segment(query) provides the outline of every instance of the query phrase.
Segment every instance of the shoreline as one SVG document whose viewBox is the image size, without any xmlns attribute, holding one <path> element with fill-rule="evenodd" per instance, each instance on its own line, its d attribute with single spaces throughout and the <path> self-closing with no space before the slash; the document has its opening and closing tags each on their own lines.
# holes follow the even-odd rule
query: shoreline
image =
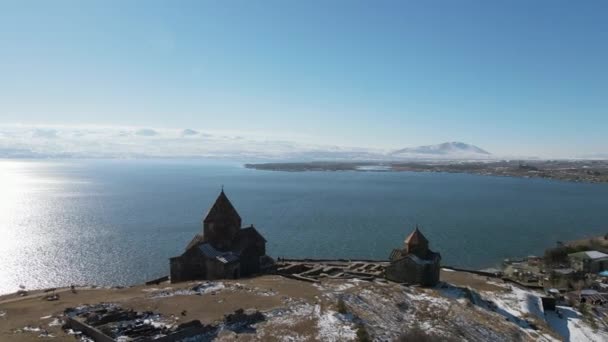
<svg viewBox="0 0 608 342">
<path fill-rule="evenodd" d="M 296 172 L 335 172 L 340 171 L 363 172 L 416 172 L 466 174 L 485 176 L 506 177 L 536 179 L 546 179 L 577 183 L 602 184 L 608 183 L 608 161 L 589 160 L 591 161 L 532 161 L 524 163 L 517 161 L 464 161 L 398 162 L 392 161 L 384 162 L 303 162 L 267 163 L 249 163 L 243 164 L 244 168 L 261 171 Z"/>
<path fill-rule="evenodd" d="M 280 257 L 281 262 L 323 263 L 330 263 L 334 262 L 339 263 L 351 262 L 380 263 L 388 263 L 389 259 L 357 259 L 335 258 L 286 258 Z M 160 277 L 142 282 L 128 285 L 119 284 L 101 285 L 74 285 L 76 289 L 87 290 L 101 290 L 120 289 L 144 286 L 148 286 L 168 281 L 168 274 Z M 19 290 L 12 292 L 0 294 L 0 303 L 12 296 L 16 299 L 27 297 L 32 297 L 31 292 L 38 296 L 49 290 L 54 288 L 57 292 L 70 290 L 70 285 L 60 285 L 62 286 L 40 288 L 28 289 L 28 296 L 22 297 L 18 295 Z M 466 272 L 476 274 L 490 275 L 492 273 L 484 270 L 502 267 L 496 264 L 495 265 L 477 268 L 471 268 L 449 265 L 441 265 L 441 269 L 447 269 L 459 272 Z M 604 236 L 592 236 L 588 235 L 571 240 L 563 241 L 564 245 L 574 246 L 594 241 L 601 241 L 605 240 Z M 526 256 L 515 256 L 507 259 L 515 260 Z"/>
</svg>

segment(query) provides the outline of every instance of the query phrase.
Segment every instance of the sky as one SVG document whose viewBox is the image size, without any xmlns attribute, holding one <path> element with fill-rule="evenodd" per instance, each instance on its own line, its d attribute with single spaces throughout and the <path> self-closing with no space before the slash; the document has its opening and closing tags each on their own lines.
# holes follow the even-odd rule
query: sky
<svg viewBox="0 0 608 342">
<path fill-rule="evenodd" d="M 71 132 L 93 127 L 121 133 L 121 127 L 134 127 L 133 134 L 142 129 L 159 131 L 189 129 L 231 138 L 254 137 L 258 140 L 387 150 L 452 141 L 471 143 L 498 155 L 565 157 L 608 153 L 608 1 L 432 1 L 230 1 L 0 1 L 0 127 L 10 127 L 4 134 L 4 149 L 53 129 L 69 127 Z M 16 137 L 16 130 L 31 135 Z"/>
</svg>

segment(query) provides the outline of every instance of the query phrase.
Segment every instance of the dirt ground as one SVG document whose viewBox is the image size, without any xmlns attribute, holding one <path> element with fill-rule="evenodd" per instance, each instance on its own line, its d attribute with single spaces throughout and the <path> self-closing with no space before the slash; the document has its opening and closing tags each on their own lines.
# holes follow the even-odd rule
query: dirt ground
<svg viewBox="0 0 608 342">
<path fill-rule="evenodd" d="M 495 278 L 490 278 L 473 274 L 471 273 L 452 271 L 444 269 L 441 272 L 441 280 L 448 283 L 461 287 L 470 287 L 478 291 L 504 291 L 504 289 L 488 282 L 490 280 L 497 282 L 502 282 L 502 280 Z"/>
<path fill-rule="evenodd" d="M 198 282 L 175 284 L 164 283 L 150 286 L 137 286 L 119 289 L 77 289 L 76 293 L 72 293 L 70 289 L 64 288 L 56 291 L 60 298 L 56 301 L 48 301 L 44 299 L 45 293 L 41 291 L 31 292 L 25 297 L 10 295 L 0 297 L 0 341 L 39 341 L 43 340 L 62 341 L 75 341 L 75 338 L 64 333 L 59 325 L 49 326 L 55 317 L 61 315 L 66 308 L 87 304 L 106 302 L 115 303 L 127 308 L 132 308 L 137 311 L 155 311 L 167 316 L 173 315 L 185 322 L 196 319 L 204 323 L 212 323 L 223 318 L 224 314 L 231 313 L 240 308 L 264 311 L 283 306 L 282 297 L 300 298 L 307 301 L 314 301 L 320 291 L 309 283 L 288 279 L 278 276 L 264 276 L 256 278 L 235 281 L 225 280 L 224 284 L 241 284 L 244 290 L 234 291 L 220 291 L 202 296 L 189 295 L 152 298 L 155 293 L 180 289 L 189 289 Z M 39 337 L 40 332 L 18 331 L 26 327 L 39 327 L 55 337 L 53 338 Z M 181 313 L 186 310 L 185 316 Z"/>
</svg>

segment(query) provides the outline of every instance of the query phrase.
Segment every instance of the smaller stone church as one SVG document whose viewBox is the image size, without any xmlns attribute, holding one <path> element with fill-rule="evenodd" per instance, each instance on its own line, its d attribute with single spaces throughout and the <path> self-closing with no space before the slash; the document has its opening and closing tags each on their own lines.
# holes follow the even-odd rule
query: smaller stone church
<svg viewBox="0 0 608 342">
<path fill-rule="evenodd" d="M 266 255 L 266 239 L 252 226 L 241 228 L 242 221 L 238 213 L 222 189 L 218 197 L 203 221 L 203 232 L 196 235 L 187 246 L 183 254 L 170 259 L 170 276 L 171 282 L 205 279 L 209 280 L 218 279 L 234 279 L 259 273 L 267 266 L 272 264 L 272 259 Z"/>
<path fill-rule="evenodd" d="M 425 286 L 434 286 L 439 282 L 440 276 L 440 264 L 441 258 L 440 254 L 430 250 L 428 241 L 416 226 L 415 230 L 404 240 L 404 249 L 394 249 L 389 257 L 390 261 L 390 265 L 386 267 L 385 274 L 386 278 L 392 281 L 403 283 L 414 284 Z"/>
</svg>

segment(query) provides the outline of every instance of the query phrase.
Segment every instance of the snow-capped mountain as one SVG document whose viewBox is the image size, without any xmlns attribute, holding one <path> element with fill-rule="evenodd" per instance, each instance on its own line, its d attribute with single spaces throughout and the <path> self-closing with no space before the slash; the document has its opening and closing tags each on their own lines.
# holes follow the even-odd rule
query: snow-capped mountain
<svg viewBox="0 0 608 342">
<path fill-rule="evenodd" d="M 391 156 L 398 157 L 425 157 L 430 158 L 437 157 L 444 158 L 448 157 L 461 158 L 487 158 L 492 154 L 476 146 L 460 142 L 447 142 L 442 144 L 432 145 L 428 145 L 401 149 L 390 153 Z"/>
</svg>

